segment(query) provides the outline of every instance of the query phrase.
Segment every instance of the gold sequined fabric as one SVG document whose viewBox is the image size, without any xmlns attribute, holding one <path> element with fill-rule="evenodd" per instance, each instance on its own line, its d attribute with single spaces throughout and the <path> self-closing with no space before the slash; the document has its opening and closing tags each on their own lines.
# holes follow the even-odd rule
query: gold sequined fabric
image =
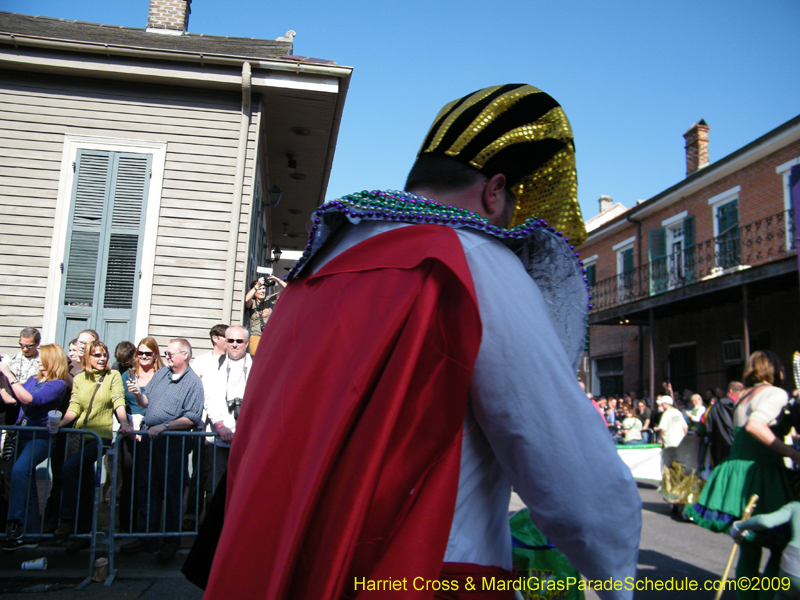
<svg viewBox="0 0 800 600">
<path fill-rule="evenodd" d="M 447 156 L 472 166 L 488 177 L 502 172 L 517 201 L 511 227 L 522 223 L 531 216 L 543 219 L 577 246 L 587 238 L 577 198 L 577 181 L 573 135 L 570 124 L 562 108 L 551 96 L 532 86 L 523 84 L 510 84 L 486 88 L 449 103 L 439 112 L 417 155 L 434 154 Z"/>
</svg>

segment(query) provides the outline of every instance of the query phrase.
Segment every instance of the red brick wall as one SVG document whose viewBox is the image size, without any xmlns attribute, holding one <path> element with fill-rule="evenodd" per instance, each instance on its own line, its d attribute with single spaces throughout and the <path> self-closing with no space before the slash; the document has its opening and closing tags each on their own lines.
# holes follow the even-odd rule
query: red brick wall
<svg viewBox="0 0 800 600">
<path fill-rule="evenodd" d="M 648 231 L 654 228 L 661 228 L 663 221 L 684 211 L 695 217 L 695 241 L 699 244 L 714 237 L 714 210 L 708 203 L 709 199 L 737 186 L 741 187 L 739 194 L 739 224 L 744 225 L 776 215 L 784 210 L 783 176 L 775 172 L 776 167 L 800 155 L 800 140 L 774 153 L 643 219 L 641 229 L 641 255 L 638 247 L 639 241 L 638 236 L 634 246 L 635 267 L 639 266 L 639 256 L 644 264 L 649 262 Z M 594 243 L 586 243 L 577 249 L 582 258 L 598 254 L 596 265 L 596 278 L 598 282 L 617 274 L 617 255 L 611 248 L 624 240 L 638 235 L 637 223 L 629 223 L 626 227 L 613 235 Z M 766 257 L 760 260 L 747 261 L 753 266 L 772 260 Z"/>
<path fill-rule="evenodd" d="M 154 29 L 165 29 L 179 31 L 185 31 L 188 26 L 188 22 L 191 0 L 150 0 L 147 28 Z"/>
</svg>

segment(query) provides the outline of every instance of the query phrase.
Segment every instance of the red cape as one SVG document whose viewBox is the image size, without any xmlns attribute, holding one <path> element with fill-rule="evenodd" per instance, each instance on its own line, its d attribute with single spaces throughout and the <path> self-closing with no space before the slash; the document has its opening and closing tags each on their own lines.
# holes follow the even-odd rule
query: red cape
<svg viewBox="0 0 800 600">
<path fill-rule="evenodd" d="M 434 592 L 414 592 L 413 582 L 439 579 L 457 494 L 462 430 L 469 384 L 481 337 L 480 319 L 470 272 L 458 237 L 450 227 L 419 225 L 405 227 L 370 238 L 331 260 L 318 273 L 291 283 L 284 291 L 265 330 L 248 384 L 229 461 L 226 515 L 205 598 L 320 600 L 357 597 L 374 582 L 398 581 L 408 592 L 389 591 L 393 598 L 431 598 Z M 386 598 L 388 587 L 374 595 Z"/>
</svg>

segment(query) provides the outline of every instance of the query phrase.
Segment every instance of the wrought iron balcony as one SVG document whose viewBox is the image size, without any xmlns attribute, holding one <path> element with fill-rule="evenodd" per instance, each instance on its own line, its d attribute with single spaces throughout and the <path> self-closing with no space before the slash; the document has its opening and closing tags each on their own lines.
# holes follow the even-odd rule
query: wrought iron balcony
<svg viewBox="0 0 800 600">
<path fill-rule="evenodd" d="M 592 288 L 592 312 L 602 311 L 742 269 L 762 265 L 796 253 L 795 227 L 793 211 L 788 210 L 730 230 L 723 235 L 697 242 L 694 246 L 685 248 L 681 252 L 656 259 L 625 272 L 599 281 Z"/>
</svg>

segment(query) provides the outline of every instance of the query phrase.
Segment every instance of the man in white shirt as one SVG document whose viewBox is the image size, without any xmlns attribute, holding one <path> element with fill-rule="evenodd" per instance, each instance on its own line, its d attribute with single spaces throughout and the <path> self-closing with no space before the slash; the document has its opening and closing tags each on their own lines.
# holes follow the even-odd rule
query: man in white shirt
<svg viewBox="0 0 800 600">
<path fill-rule="evenodd" d="M 635 577 L 641 506 L 635 482 L 575 379 L 575 367 L 584 345 L 589 304 L 587 284 L 573 249 L 585 236 L 577 205 L 572 136 L 567 118 L 555 100 L 532 86 L 513 84 L 483 89 L 447 104 L 435 119 L 403 191 L 361 192 L 323 204 L 313 216 L 309 242 L 266 328 L 272 345 L 259 351 L 230 460 L 224 523 L 206 588 L 206 598 L 250 597 L 317 600 L 354 596 L 369 583 L 409 583 L 396 597 L 413 598 L 412 579 L 469 592 L 472 581 L 514 580 L 508 510 L 512 484 L 529 508 L 533 521 L 589 580 Z M 616 588 L 597 592 L 603 600 L 633 597 Z M 491 598 L 514 598 L 513 588 L 503 588 Z M 612 519 L 597 506 L 614 505 Z"/>
<path fill-rule="evenodd" d="M 198 495 L 198 480 L 202 490 L 205 490 L 204 479 L 204 455 L 206 445 L 201 438 L 193 438 L 191 444 L 191 455 L 192 473 L 189 482 L 186 505 L 182 527 L 184 531 L 195 531 L 197 515 L 203 513 L 205 503 L 204 499 L 205 493 Z M 215 372 L 225 358 L 227 350 L 225 333 L 229 326 L 225 324 L 217 324 L 210 329 L 209 334 L 212 345 L 212 350 L 192 360 L 191 367 L 202 380 L 205 373 Z M 204 407 L 202 417 L 203 424 L 207 422 L 207 414 Z"/>
<path fill-rule="evenodd" d="M 211 328 L 209 334 L 212 345 L 211 351 L 194 359 L 191 365 L 196 374 L 202 379 L 206 372 L 217 370 L 222 359 L 226 354 L 227 350 L 227 344 L 225 334 L 229 326 L 226 324 L 218 324 Z"/>
<path fill-rule="evenodd" d="M 250 335 L 248 330 L 241 326 L 231 326 L 226 330 L 224 339 L 227 349 L 226 355 L 220 357 L 213 367 L 205 372 L 203 379 L 205 398 L 204 406 L 207 416 L 206 432 L 216 432 L 216 437 L 207 438 L 204 456 L 204 489 L 209 500 L 227 467 L 231 444 L 236 430 L 236 424 L 249 373 L 252 367 L 253 358 L 247 353 Z"/>
<path fill-rule="evenodd" d="M 662 452 L 662 464 L 668 466 L 677 458 L 677 449 L 688 431 L 688 426 L 681 412 L 673 406 L 673 399 L 669 396 L 663 395 L 658 398 L 657 403 L 663 411 L 658 426 L 658 437 L 663 449 Z"/>
</svg>

